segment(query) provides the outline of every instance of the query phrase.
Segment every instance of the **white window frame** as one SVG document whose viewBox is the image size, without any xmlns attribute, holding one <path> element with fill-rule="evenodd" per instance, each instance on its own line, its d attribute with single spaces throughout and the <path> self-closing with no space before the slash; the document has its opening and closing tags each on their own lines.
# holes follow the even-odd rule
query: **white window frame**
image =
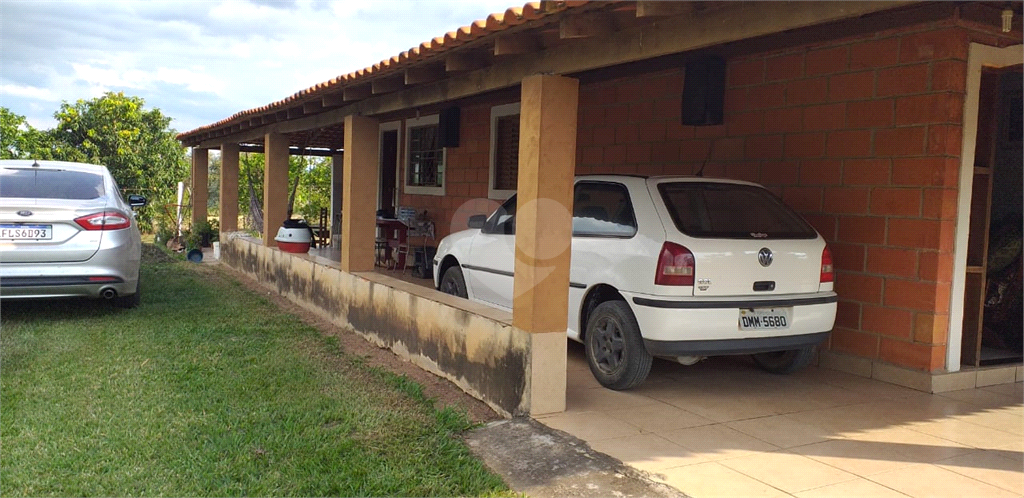
<svg viewBox="0 0 1024 498">
<path fill-rule="evenodd" d="M 497 119 L 501 117 L 517 114 L 521 114 L 521 104 L 517 102 L 510 104 L 495 106 L 491 108 L 490 119 L 490 141 L 489 164 L 488 193 L 488 198 L 496 200 L 503 201 L 515 194 L 516 190 L 494 189 L 496 170 L 495 158 L 497 137 Z"/>
<path fill-rule="evenodd" d="M 405 123 L 405 128 L 404 147 L 402 159 L 403 166 L 402 171 L 404 193 L 415 195 L 426 195 L 445 196 L 445 185 L 447 152 L 446 148 L 442 148 L 441 160 L 439 161 L 437 174 L 440 176 L 440 186 L 433 187 L 425 186 L 417 186 L 409 185 L 409 170 L 410 166 L 409 162 L 410 146 L 410 129 L 414 127 L 433 124 L 437 126 L 439 122 L 438 115 L 433 115 L 407 119 Z"/>
</svg>

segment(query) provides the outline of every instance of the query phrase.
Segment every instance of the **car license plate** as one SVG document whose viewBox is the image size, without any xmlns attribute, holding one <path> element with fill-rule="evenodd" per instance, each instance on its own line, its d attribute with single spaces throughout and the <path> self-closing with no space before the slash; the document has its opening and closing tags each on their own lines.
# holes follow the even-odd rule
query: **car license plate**
<svg viewBox="0 0 1024 498">
<path fill-rule="evenodd" d="M 766 330 L 785 329 L 789 327 L 790 321 L 790 312 L 791 308 L 785 307 L 780 308 L 767 308 L 741 309 L 739 315 L 739 325 L 741 330 Z"/>
<path fill-rule="evenodd" d="M 52 225 L 32 224 L 2 224 L 0 227 L 0 239 L 5 240 L 52 240 Z"/>
</svg>

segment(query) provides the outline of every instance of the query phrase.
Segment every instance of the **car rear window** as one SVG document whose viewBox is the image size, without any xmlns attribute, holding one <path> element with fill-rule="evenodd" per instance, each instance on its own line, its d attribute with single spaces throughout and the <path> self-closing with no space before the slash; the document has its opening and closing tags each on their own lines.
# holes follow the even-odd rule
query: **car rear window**
<svg viewBox="0 0 1024 498">
<path fill-rule="evenodd" d="M 765 189 L 747 185 L 706 182 L 676 182 L 659 184 L 658 188 L 677 229 L 690 236 L 710 238 L 759 239 L 812 239 L 818 235 L 810 225 L 773 195 Z"/>
<path fill-rule="evenodd" d="M 5 168 L 0 170 L 0 197 L 7 198 L 30 198 L 84 200 L 94 199 L 104 195 L 103 176 L 93 173 L 55 169 L 23 168 Z"/>
</svg>

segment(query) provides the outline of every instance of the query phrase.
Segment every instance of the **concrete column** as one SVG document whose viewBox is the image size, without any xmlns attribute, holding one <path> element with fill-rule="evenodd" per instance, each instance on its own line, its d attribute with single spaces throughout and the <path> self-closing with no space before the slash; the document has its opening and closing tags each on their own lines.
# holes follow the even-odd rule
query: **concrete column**
<svg viewBox="0 0 1024 498">
<path fill-rule="evenodd" d="M 209 167 L 209 153 L 208 149 L 202 148 L 193 148 L 192 153 L 192 168 L 191 173 L 192 187 L 191 185 L 192 193 L 191 199 L 192 203 L 192 212 L 191 223 L 194 228 L 198 222 L 207 220 L 208 185 Z"/>
<path fill-rule="evenodd" d="M 343 154 L 333 154 L 332 159 L 331 204 L 331 230 L 332 236 L 340 233 L 341 225 L 343 190 L 344 168 L 344 158 Z"/>
<path fill-rule="evenodd" d="M 350 115 L 345 117 L 344 126 L 344 144 L 342 202 L 341 269 L 347 273 L 373 270 L 374 260 L 374 242 L 376 230 L 376 199 L 378 188 L 378 120 L 370 118 Z"/>
<path fill-rule="evenodd" d="M 239 165 L 239 145 L 233 143 L 221 145 L 221 172 L 219 196 L 220 232 L 231 232 L 239 230 L 237 221 L 239 208 L 238 201 Z"/>
<path fill-rule="evenodd" d="M 265 160 L 263 204 L 264 217 L 263 238 L 264 245 L 268 247 L 276 247 L 277 243 L 274 239 L 287 216 L 287 209 L 289 190 L 289 180 L 288 175 L 289 163 L 289 144 L 286 136 L 279 133 L 267 133 L 265 137 L 264 150 Z"/>
<path fill-rule="evenodd" d="M 513 326 L 532 334 L 530 396 L 530 414 L 565 411 L 566 336 L 570 260 L 572 197 L 576 150 L 578 93 L 579 83 L 574 79 L 549 75 L 535 75 L 523 79 L 521 94 L 518 192 L 513 312 Z"/>
</svg>

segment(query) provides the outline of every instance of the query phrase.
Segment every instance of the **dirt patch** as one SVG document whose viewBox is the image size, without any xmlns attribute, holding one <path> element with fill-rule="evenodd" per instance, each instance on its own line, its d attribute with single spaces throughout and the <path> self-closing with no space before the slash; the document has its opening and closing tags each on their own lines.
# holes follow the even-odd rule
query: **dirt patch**
<svg viewBox="0 0 1024 498">
<path fill-rule="evenodd" d="M 250 290 L 267 298 L 281 309 L 300 318 L 303 322 L 318 329 L 325 334 L 337 338 L 342 349 L 345 353 L 363 358 L 367 365 L 382 368 L 399 375 L 404 375 L 422 386 L 424 395 L 433 400 L 438 408 L 451 407 L 464 412 L 471 421 L 477 423 L 484 423 L 503 419 L 483 402 L 473 397 L 449 381 L 423 369 L 398 356 L 389 350 L 374 345 L 352 331 L 343 328 L 293 303 L 283 296 L 261 285 L 255 280 L 240 272 L 222 264 L 200 264 L 193 266 L 196 270 L 208 276 L 235 281 Z"/>
</svg>

